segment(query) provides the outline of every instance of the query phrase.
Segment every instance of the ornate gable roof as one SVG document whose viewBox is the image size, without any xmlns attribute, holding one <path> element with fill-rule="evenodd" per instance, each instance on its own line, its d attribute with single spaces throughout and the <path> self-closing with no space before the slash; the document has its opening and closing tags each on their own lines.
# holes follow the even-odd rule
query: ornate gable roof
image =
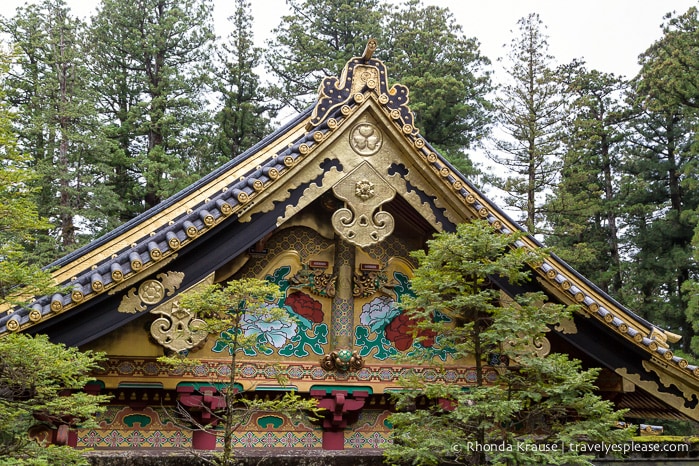
<svg viewBox="0 0 699 466">
<path fill-rule="evenodd" d="M 362 57 L 350 59 L 340 77 L 327 77 L 321 84 L 316 104 L 237 158 L 118 229 L 54 263 L 56 281 L 68 288 L 66 292 L 38 298 L 29 308 L 10 311 L 0 317 L 0 333 L 24 331 L 49 334 L 61 341 L 76 345 L 87 343 L 135 319 L 140 312 L 159 302 L 135 298 L 132 310 L 122 308 L 127 289 L 149 278 L 160 277 L 161 296 L 173 296 L 204 279 L 330 190 L 346 204 L 332 215 L 334 231 L 360 247 L 391 233 L 395 218 L 380 207 L 395 197 L 401 197 L 437 230 L 451 230 L 457 223 L 476 218 L 485 219 L 504 235 L 521 228 L 442 157 L 420 134 L 408 105 L 408 88 L 399 84 L 389 87 L 384 63 L 371 57 L 376 44 L 371 41 Z M 595 338 L 582 338 L 563 328 L 557 329 L 574 344 L 633 383 L 652 392 L 660 381 L 668 393 L 665 401 L 688 416 L 698 420 L 699 367 L 674 354 L 668 345 L 679 339 L 621 305 L 554 255 L 534 268 L 538 285 L 562 302 L 579 304 L 589 332 L 599 332 Z M 165 265 L 175 262 L 188 271 L 185 277 L 162 274 Z M 533 237 L 526 236 L 517 246 L 531 249 L 542 247 Z M 633 359 L 637 371 L 628 370 Z"/>
</svg>

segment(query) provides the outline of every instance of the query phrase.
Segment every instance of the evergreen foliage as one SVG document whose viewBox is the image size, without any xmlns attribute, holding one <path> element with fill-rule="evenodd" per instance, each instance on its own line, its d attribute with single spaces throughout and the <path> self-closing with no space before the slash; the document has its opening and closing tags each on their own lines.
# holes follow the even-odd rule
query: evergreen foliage
<svg viewBox="0 0 699 466">
<path fill-rule="evenodd" d="M 221 105 L 215 117 L 216 138 L 213 142 L 213 152 L 212 159 L 222 162 L 235 158 L 245 150 L 261 140 L 270 132 L 269 114 L 276 110 L 269 98 L 265 98 L 258 75 L 254 69 L 260 65 L 263 51 L 253 43 L 253 20 L 250 14 L 250 3 L 245 0 L 236 0 L 236 13 L 228 19 L 232 29 L 226 41 L 218 50 L 219 63 L 214 73 L 212 90 L 221 95 Z"/>
<path fill-rule="evenodd" d="M 51 343 L 46 336 L 38 335 L 33 337 L 25 334 L 13 334 L 0 338 L 0 465 L 68 465 L 89 464 L 71 447 L 47 447 L 28 437 L 28 428 L 41 422 L 48 426 L 89 426 L 95 414 L 103 411 L 108 397 L 103 395 L 91 395 L 80 390 L 91 380 L 90 372 L 98 367 L 101 355 L 90 352 L 82 352 L 77 349 Z"/>
<path fill-rule="evenodd" d="M 361 55 L 369 38 L 376 38 L 381 44 L 383 36 L 381 20 L 386 11 L 379 0 L 287 0 L 290 13 L 282 17 L 280 24 L 272 32 L 275 38 L 269 41 L 266 57 L 266 68 L 278 78 L 279 83 L 272 90 L 272 95 L 282 103 L 300 112 L 316 98 L 319 84 L 327 76 L 339 76 L 344 66 L 352 57 Z"/>
<path fill-rule="evenodd" d="M 628 85 L 622 78 L 586 68 L 584 63 L 576 61 L 559 69 L 557 74 L 564 87 L 563 92 L 568 101 L 568 115 L 561 138 L 563 153 L 559 181 L 547 198 L 545 206 L 548 228 L 546 242 L 558 256 L 575 265 L 576 269 L 605 291 L 618 297 L 621 291 L 622 275 L 619 227 L 621 211 L 620 188 L 622 156 L 628 148 L 626 122 L 631 115 L 623 99 Z"/>
<path fill-rule="evenodd" d="M 416 323 L 416 332 L 428 329 L 441 337 L 442 343 L 454 349 L 454 360 L 472 361 L 476 375 L 475 385 L 465 388 L 454 384 L 434 383 L 413 375 L 403 379 L 403 390 L 395 392 L 398 411 L 389 418 L 394 428 L 394 443 L 385 452 L 391 463 L 425 465 L 456 464 L 590 464 L 590 458 L 574 448 L 582 442 L 618 442 L 628 438 L 630 431 L 615 428 L 623 413 L 614 411 L 612 403 L 603 400 L 594 393 L 598 369 L 583 370 L 578 361 L 556 352 L 544 357 L 536 355 L 536 348 L 544 346 L 546 335 L 552 325 L 571 317 L 572 308 L 547 302 L 540 292 L 505 296 L 493 282 L 505 280 L 515 286 L 529 281 L 529 265 L 542 260 L 541 253 L 514 245 L 524 233 L 498 234 L 485 220 L 458 225 L 456 233 L 440 233 L 428 242 L 428 252 L 418 251 L 413 254 L 419 264 L 410 285 L 416 297 L 406 300 L 402 308 Z M 415 363 L 439 368 L 438 361 L 419 353 L 408 360 Z M 487 364 L 498 369 L 497 381 L 486 379 L 483 370 Z M 451 321 L 432 322 L 436 312 L 447 314 Z M 414 409 L 417 404 L 426 404 L 426 409 Z"/>
<path fill-rule="evenodd" d="M 392 78 L 410 88 L 410 108 L 414 112 L 421 134 L 464 174 L 473 175 L 479 172 L 467 152 L 478 147 L 488 133 L 492 119 L 492 104 L 487 98 L 492 89 L 491 77 L 489 69 L 490 61 L 481 54 L 478 41 L 474 38 L 468 38 L 447 7 L 426 6 L 419 0 L 410 0 L 393 9 L 384 28 L 389 34 L 386 45 L 380 45 L 385 51 L 385 59 Z"/>
<path fill-rule="evenodd" d="M 94 396 L 80 391 L 90 379 L 89 372 L 96 368 L 101 356 L 90 352 L 83 353 L 74 348 L 53 344 L 44 336 L 31 336 L 23 334 L 11 334 L 0 337 L 0 465 L 61 465 L 87 464 L 86 460 L 71 448 L 54 446 L 46 448 L 28 437 L 28 429 L 37 424 L 43 424 L 49 428 L 74 427 L 79 424 L 88 425 L 94 414 L 104 410 L 100 405 L 108 399 L 103 396 Z M 0 152 L 2 159 L 0 166 L 0 309 L 5 310 L 10 306 L 26 305 L 34 295 L 53 292 L 51 274 L 28 262 L 28 255 L 24 247 L 34 238 L 32 231 L 49 226 L 40 216 L 33 200 L 34 189 L 31 182 L 38 177 L 30 164 L 30 158 L 20 153 L 12 126 L 13 117 L 3 91 L 8 67 L 8 56 L 3 50 L 0 54 L 0 124 Z"/>
<path fill-rule="evenodd" d="M 13 104 L 17 114 L 18 149 L 30 156 L 38 177 L 35 182 L 38 188 L 36 201 L 40 214 L 50 219 L 54 225 L 44 232 L 41 239 L 34 248 L 34 257 L 45 263 L 70 251 L 94 237 L 94 233 L 115 224 L 110 220 L 108 211 L 116 199 L 116 194 L 105 189 L 100 181 L 103 175 L 103 163 L 108 145 L 95 111 L 95 99 L 89 89 L 91 77 L 86 66 L 84 36 L 84 25 L 72 16 L 64 0 L 46 0 L 40 3 L 19 8 L 14 18 L 0 22 L 2 29 L 12 38 L 14 47 L 13 63 L 6 80 L 8 101 Z"/>
<path fill-rule="evenodd" d="M 254 278 L 229 281 L 225 286 L 218 284 L 210 285 L 180 295 L 179 305 L 196 313 L 206 323 L 198 330 L 219 336 L 218 342 L 222 342 L 230 357 L 228 377 L 222 390 L 225 401 L 225 408 L 211 412 L 213 423 L 206 425 L 197 422 L 182 409 L 179 418 L 194 425 L 195 429 L 203 430 L 223 437 L 223 450 L 215 459 L 215 464 L 226 465 L 234 464 L 234 432 L 249 420 L 252 414 L 259 411 L 282 413 L 294 417 L 317 415 L 316 400 L 305 399 L 290 391 L 275 399 L 265 399 L 259 396 L 248 397 L 236 388 L 239 370 L 236 361 L 239 352 L 256 349 L 260 344 L 260 328 L 265 328 L 268 323 L 290 323 L 292 318 L 286 310 L 277 306 L 277 301 L 283 297 L 277 284 Z M 197 364 L 196 360 L 182 354 L 161 358 L 161 361 L 180 367 Z M 286 379 L 278 373 L 278 382 L 281 386 L 286 385 Z M 252 329 L 245 325 L 250 322 L 260 322 Z M 224 428 L 217 430 L 212 429 L 217 422 Z"/>
<path fill-rule="evenodd" d="M 544 219 L 543 200 L 546 190 L 554 186 L 560 169 L 561 135 L 565 103 L 552 65 L 553 57 L 548 54 L 548 40 L 543 23 L 537 14 L 531 14 L 518 21 L 519 35 L 514 37 L 508 50 L 507 72 L 512 81 L 502 86 L 495 102 L 496 120 L 505 137 L 494 140 L 493 150 L 489 151 L 489 157 L 503 168 L 509 176 L 492 176 L 494 184 L 506 193 L 504 203 L 515 208 L 523 213 L 522 223 L 530 234 L 538 233 Z"/>
<path fill-rule="evenodd" d="M 634 81 L 633 103 L 637 116 L 632 123 L 633 135 L 632 139 L 633 151 L 626 162 L 629 178 L 625 188 L 629 194 L 626 205 L 630 235 L 628 241 L 632 251 L 625 293 L 626 300 L 644 316 L 682 336 L 681 346 L 684 351 L 699 354 L 699 341 L 696 336 L 696 318 L 687 305 L 692 296 L 682 284 L 698 279 L 699 267 L 693 255 L 692 237 L 699 221 L 699 160 L 696 129 L 699 122 L 699 91 L 696 87 L 696 77 L 699 67 L 695 54 L 699 46 L 699 18 L 696 8 L 690 8 L 685 14 L 669 17 L 662 37 L 650 46 L 640 59 L 641 71 Z"/>
<path fill-rule="evenodd" d="M 211 74 L 209 67 L 213 44 L 212 5 L 210 0 L 143 0 L 138 2 L 119 0 L 103 0 L 92 19 L 91 32 L 93 71 L 100 79 L 94 84 L 99 96 L 99 109 L 108 125 L 108 134 L 118 145 L 110 157 L 110 185 L 128 195 L 127 208 L 135 214 L 153 206 L 191 183 L 204 173 L 199 168 L 210 168 L 206 126 L 207 118 L 205 93 Z"/>
<path fill-rule="evenodd" d="M 466 151 L 475 149 L 488 132 L 491 121 L 491 105 L 487 97 L 492 87 L 488 68 L 489 60 L 481 54 L 477 40 L 466 36 L 448 9 L 425 5 L 419 0 L 411 0 L 399 5 L 385 5 L 374 0 L 355 1 L 339 0 L 290 0 L 291 12 L 274 31 L 276 38 L 268 43 L 267 66 L 283 84 L 272 95 L 299 110 L 310 104 L 316 96 L 318 86 L 324 76 L 338 76 L 349 59 L 361 55 L 369 38 L 375 38 L 379 44 L 378 56 L 386 63 L 391 79 L 410 87 L 410 108 L 416 115 L 416 123 L 421 133 L 459 169 L 468 174 L 479 173 Z"/>
<path fill-rule="evenodd" d="M 20 152 L 13 126 L 15 115 L 11 112 L 4 92 L 10 57 L 6 51 L 0 49 L 0 153 L 1 157 L 0 170 L 0 309 L 10 306 L 25 304 L 27 297 L 52 290 L 52 280 L 49 274 L 41 269 L 31 258 L 25 249 L 35 241 L 36 230 L 50 228 L 50 223 L 39 215 L 38 209 L 34 201 L 37 188 L 34 183 L 38 176 L 31 165 L 31 158 Z"/>
</svg>

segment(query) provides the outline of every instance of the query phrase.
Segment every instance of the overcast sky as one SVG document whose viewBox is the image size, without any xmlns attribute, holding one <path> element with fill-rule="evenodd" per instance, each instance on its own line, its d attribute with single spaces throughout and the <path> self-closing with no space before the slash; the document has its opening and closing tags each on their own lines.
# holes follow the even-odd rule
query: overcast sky
<svg viewBox="0 0 699 466">
<path fill-rule="evenodd" d="M 660 27 L 666 12 L 673 11 L 683 14 L 689 7 L 698 5 L 699 0 L 450 0 L 423 0 L 425 4 L 448 6 L 454 14 L 458 23 L 462 25 L 467 36 L 477 38 L 481 43 L 482 52 L 493 61 L 504 54 L 503 45 L 509 42 L 517 28 L 517 20 L 533 12 L 539 13 L 549 36 L 550 53 L 555 57 L 558 64 L 566 63 L 575 58 L 584 58 L 590 68 L 631 78 L 638 72 L 637 56 L 662 35 Z M 280 17 L 287 11 L 285 0 L 251 0 L 256 29 L 255 38 L 259 43 L 269 36 L 269 31 L 279 24 Z M 215 13 L 217 34 L 223 36 L 227 34 L 227 18 L 232 12 L 235 3 L 231 0 L 215 0 Z M 75 15 L 86 17 L 92 13 L 97 0 L 66 0 Z M 6 17 L 13 15 L 16 7 L 25 3 L 25 0 L 0 0 L 0 14 Z"/>
</svg>

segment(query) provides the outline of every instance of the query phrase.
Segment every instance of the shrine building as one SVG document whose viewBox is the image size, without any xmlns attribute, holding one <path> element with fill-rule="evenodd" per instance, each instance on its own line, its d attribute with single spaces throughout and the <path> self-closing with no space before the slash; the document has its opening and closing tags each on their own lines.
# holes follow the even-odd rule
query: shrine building
<svg viewBox="0 0 699 466">
<path fill-rule="evenodd" d="M 236 433 L 235 448 L 295 448 L 332 450 L 381 449 L 390 438 L 391 391 L 399 388 L 398 380 L 408 367 L 397 362 L 395 355 L 413 350 L 416 344 L 396 304 L 410 289 L 409 281 L 417 265 L 409 252 L 423 248 L 435 232 L 453 231 L 457 224 L 483 218 L 503 235 L 523 229 L 459 172 L 420 134 L 409 106 L 408 89 L 398 83 L 389 88 L 387 68 L 371 55 L 376 44 L 371 41 L 363 56 L 350 59 L 340 77 L 328 77 L 321 83 L 316 103 L 238 157 L 138 217 L 54 263 L 56 283 L 69 286 L 68 292 L 38 298 L 30 307 L 0 316 L 0 333 L 47 334 L 52 341 L 106 353 L 108 358 L 85 390 L 114 395 L 97 428 L 67 430 L 61 441 L 80 449 L 216 449 L 222 441 L 209 432 L 194 432 L 173 421 L 166 411 L 181 401 L 197 411 L 196 404 L 218 403 L 222 381 L 227 380 L 230 357 L 216 335 L 198 332 L 198 316 L 178 305 L 179 295 L 202 284 L 223 283 L 248 276 L 278 283 L 284 294 L 281 304 L 297 319 L 293 324 L 273 326 L 262 334 L 259 347 L 238 356 L 238 390 L 270 397 L 291 390 L 318 399 L 327 416 L 319 422 L 294 421 L 282 414 L 258 414 Z M 555 326 L 537 349 L 542 356 L 553 350 L 582 360 L 584 367 L 601 367 L 597 393 L 628 411 L 627 418 L 637 424 L 649 419 L 699 420 L 699 366 L 673 354 L 672 345 L 679 337 L 638 316 L 554 255 L 532 268 L 531 289 L 545 292 L 553 302 L 581 305 L 573 319 Z M 477 380 L 474 365 L 454 362 L 441 372 L 425 367 L 417 369 L 424 379 L 467 387 Z M 184 352 L 202 362 L 188 370 L 175 370 L 157 361 L 161 355 Z M 542 247 L 532 236 L 524 236 L 517 247 L 536 249 Z M 340 349 L 353 356 L 352 364 L 337 364 Z M 503 294 L 512 296 L 520 289 L 498 281 Z M 495 384 L 497 369 L 486 366 L 483 376 Z M 448 350 L 435 347 L 435 354 L 449 361 Z M 279 372 L 288 380 L 288 385 L 278 385 Z"/>
</svg>

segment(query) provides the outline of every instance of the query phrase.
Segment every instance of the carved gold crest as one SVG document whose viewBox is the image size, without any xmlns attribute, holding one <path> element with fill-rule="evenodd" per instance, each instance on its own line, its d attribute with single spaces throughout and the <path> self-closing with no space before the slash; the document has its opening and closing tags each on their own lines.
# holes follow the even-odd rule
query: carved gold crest
<svg viewBox="0 0 699 466">
<path fill-rule="evenodd" d="M 375 154 L 380 150 L 383 141 L 381 131 L 374 125 L 370 123 L 364 122 L 356 125 L 350 133 L 350 144 L 353 150 L 357 153 L 364 156 L 369 156 Z"/>
</svg>

